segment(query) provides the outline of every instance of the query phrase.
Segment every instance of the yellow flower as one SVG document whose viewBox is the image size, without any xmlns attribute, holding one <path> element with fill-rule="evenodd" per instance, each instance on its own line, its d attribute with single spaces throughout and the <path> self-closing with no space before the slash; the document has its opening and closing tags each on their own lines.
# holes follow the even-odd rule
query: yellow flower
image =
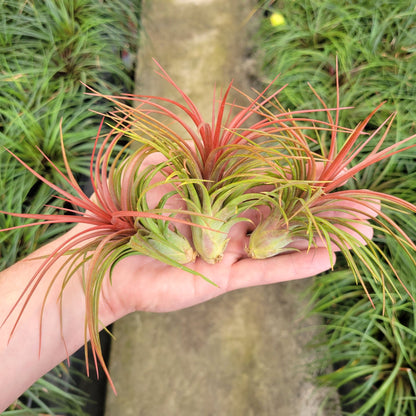
<svg viewBox="0 0 416 416">
<path fill-rule="evenodd" d="M 272 26 L 280 26 L 286 24 L 284 16 L 280 13 L 276 12 L 273 12 L 270 17 L 270 21 Z"/>
</svg>

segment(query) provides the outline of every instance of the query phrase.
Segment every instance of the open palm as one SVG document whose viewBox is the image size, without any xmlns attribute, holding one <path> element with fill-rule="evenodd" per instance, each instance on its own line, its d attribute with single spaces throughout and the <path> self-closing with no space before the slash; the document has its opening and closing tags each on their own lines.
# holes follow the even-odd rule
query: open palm
<svg viewBox="0 0 416 416">
<path fill-rule="evenodd" d="M 309 249 L 305 241 L 299 241 L 298 251 L 263 260 L 253 259 L 247 256 L 248 233 L 253 225 L 243 222 L 234 226 L 231 230 L 227 247 L 221 262 L 214 264 L 209 264 L 198 257 L 194 263 L 186 265 L 214 282 L 210 283 L 201 277 L 163 263 L 149 257 L 138 255 L 128 257 L 118 263 L 114 270 L 111 285 L 104 285 L 102 299 L 115 314 L 114 319 L 137 310 L 156 312 L 166 312 L 189 307 L 236 289 L 253 286 L 269 284 L 311 277 L 330 269 L 336 260 L 329 253 L 325 243 L 317 239 L 315 246 Z M 364 220 L 356 229 L 371 239 L 373 230 Z M 337 247 L 333 246 L 335 252 Z"/>
</svg>

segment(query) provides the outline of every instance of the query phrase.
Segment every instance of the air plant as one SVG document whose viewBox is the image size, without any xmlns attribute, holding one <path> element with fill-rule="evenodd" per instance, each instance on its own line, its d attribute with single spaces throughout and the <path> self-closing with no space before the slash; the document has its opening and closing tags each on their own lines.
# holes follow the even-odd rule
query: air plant
<svg viewBox="0 0 416 416">
<path fill-rule="evenodd" d="M 147 157 L 155 151 L 151 147 L 145 146 L 138 150 L 131 156 L 118 165 L 114 163 L 110 173 L 109 181 L 114 192 L 114 199 L 122 202 L 121 209 L 127 212 L 151 212 L 148 199 L 159 186 L 164 185 L 166 192 L 153 208 L 154 212 L 164 212 L 165 205 L 175 196 L 175 191 L 166 189 L 170 184 L 168 179 L 164 179 L 162 183 L 156 179 L 166 166 L 166 162 L 162 162 L 142 168 Z M 196 258 L 196 254 L 188 239 L 175 227 L 163 218 L 136 217 L 134 225 L 136 233 L 131 239 L 129 244 L 135 251 L 151 255 L 154 250 L 166 257 L 165 262 L 175 262 L 179 264 L 185 264 L 193 262 Z M 181 214 L 181 210 L 177 208 L 176 213 Z"/>
<path fill-rule="evenodd" d="M 217 110 L 215 93 L 211 123 L 206 122 L 191 99 L 181 90 L 163 69 L 159 65 L 162 77 L 174 86 L 184 100 L 185 104 L 163 97 L 130 95 L 114 96 L 105 96 L 95 91 L 91 94 L 111 100 L 116 106 L 116 110 L 110 114 L 113 120 L 123 126 L 124 133 L 133 140 L 143 145 L 150 146 L 170 160 L 169 176 L 176 179 L 179 185 L 177 191 L 191 213 L 191 221 L 204 227 L 192 227 L 193 243 L 198 254 L 208 263 L 215 263 L 221 260 L 228 241 L 228 234 L 232 226 L 241 221 L 250 221 L 243 214 L 265 203 L 266 195 L 258 190 L 269 184 L 278 189 L 286 187 L 290 177 L 288 173 L 292 168 L 293 159 L 303 157 L 303 149 L 299 143 L 286 137 L 279 143 L 273 145 L 274 155 L 263 156 L 270 136 L 279 131 L 282 123 L 286 122 L 292 113 L 272 114 L 264 108 L 279 94 L 280 90 L 264 99 L 268 87 L 245 107 L 240 107 L 227 101 L 233 84 L 230 84 L 221 98 Z M 273 177 L 264 173 L 270 169 L 271 157 L 279 167 L 280 174 Z M 291 147 L 291 157 L 286 153 Z M 306 186 L 304 181 L 296 186 Z M 160 122 L 161 117 L 168 121 Z M 298 182 L 291 180 L 292 185 Z"/>
<path fill-rule="evenodd" d="M 416 212 L 416 207 L 404 200 L 383 193 L 365 189 L 348 190 L 342 187 L 358 173 L 375 163 L 415 146 L 413 135 L 383 149 L 384 142 L 394 119 L 394 114 L 369 134 L 364 129 L 382 105 L 382 103 L 352 130 L 339 125 L 340 111 L 348 109 L 340 107 L 338 74 L 336 78 L 337 106 L 330 109 L 311 87 L 323 107 L 315 110 L 285 111 L 276 98 L 283 88 L 268 97 L 262 92 L 244 108 L 226 101 L 232 85 L 225 91 L 215 115 L 215 99 L 211 124 L 204 121 L 194 103 L 159 66 L 162 75 L 181 95 L 185 104 L 161 97 L 127 95 L 106 97 L 116 104 L 116 110 L 111 115 L 113 120 L 123 125 L 127 136 L 143 145 L 150 146 L 171 160 L 169 175 L 176 178 L 180 184 L 177 190 L 189 211 L 203 216 L 191 216 L 193 223 L 204 224 L 206 228 L 192 228 L 193 243 L 199 255 L 206 261 L 212 263 L 220 261 L 227 244 L 228 232 L 235 223 L 248 220 L 247 211 L 258 209 L 263 219 L 254 228 L 247 251 L 252 258 L 265 258 L 297 249 L 300 240 L 304 240 L 309 248 L 313 247 L 318 239 L 326 242 L 330 256 L 335 245 L 341 250 L 360 283 L 366 288 L 358 263 L 362 263 L 389 294 L 387 283 L 397 291 L 391 272 L 400 282 L 400 278 L 382 250 L 359 230 L 359 224 L 369 219 L 374 230 L 394 237 L 399 245 L 405 248 L 412 262 L 416 246 L 401 228 L 384 212 L 383 207 L 400 211 Z M 359 161 L 360 156 L 368 145 L 378 139 L 374 149 Z M 307 116 L 313 112 L 326 114 L 326 122 Z M 162 116 L 169 121 L 159 122 L 158 116 Z M 123 103 L 129 99 L 136 107 Z"/>
<path fill-rule="evenodd" d="M 89 161 L 93 143 L 90 139 L 97 132 L 97 120 L 87 109 L 92 108 L 107 111 L 102 104 L 82 96 L 79 78 L 103 91 L 132 90 L 134 81 L 124 59 L 119 59 L 117 55 L 137 48 L 138 2 L 126 0 L 97 3 L 91 0 L 34 2 L 25 0 L 9 1 L 0 0 L 0 73 L 0 210 L 27 213 L 53 213 L 55 209 L 44 206 L 52 201 L 49 187 L 24 170 L 19 163 L 3 150 L 2 146 L 7 147 L 38 172 L 56 184 L 61 183 L 59 175 L 44 162 L 35 147 L 39 146 L 62 170 L 59 136 L 59 118 L 63 119 L 63 131 L 67 158 L 74 175 L 88 175 Z M 68 224 L 55 224 L 52 228 L 46 225 L 0 233 L 0 270 L 4 269 L 69 229 Z M 69 396 L 69 385 L 60 385 L 62 392 L 45 385 L 50 379 L 46 377 L 36 382 L 24 395 L 33 404 L 31 409 L 10 410 L 10 414 L 80 414 L 79 408 Z M 0 214 L 0 229 L 10 228 L 32 220 Z M 45 404 L 36 409 L 36 404 L 46 400 L 50 409 Z M 64 409 L 60 394 L 68 399 Z M 61 205 L 64 201 L 56 201 L 55 205 Z"/>
<path fill-rule="evenodd" d="M 287 142 L 295 140 L 302 146 L 304 157 L 292 158 L 294 165 L 299 165 L 290 171 L 292 181 L 311 184 L 305 190 L 298 186 L 281 187 L 268 192 L 270 214 L 261 221 L 251 235 L 248 251 L 253 258 L 265 258 L 296 249 L 296 245 L 299 240 L 306 240 L 308 247 L 313 246 L 317 237 L 325 241 L 330 253 L 334 244 L 342 251 L 351 269 L 366 291 L 371 300 L 359 267 L 353 255 L 385 289 L 384 298 L 389 292 L 389 288 L 397 291 L 392 274 L 400 281 L 400 277 L 392 264 L 377 244 L 360 232 L 357 227 L 364 218 L 372 219 L 371 225 L 376 232 L 394 238 L 397 244 L 404 249 L 410 260 L 415 264 L 414 254 L 416 246 L 401 227 L 384 212 L 384 208 L 400 212 L 416 212 L 416 206 L 400 198 L 368 189 L 346 189 L 342 187 L 358 173 L 377 162 L 416 146 L 413 142 L 416 134 L 383 148 L 383 144 L 388 134 L 394 119 L 394 114 L 387 118 L 383 124 L 368 134 L 364 130 L 382 103 L 351 131 L 339 126 L 339 87 L 337 82 L 337 105 L 334 118 L 329 108 L 326 112 L 328 121 L 325 128 L 313 128 L 316 121 L 293 119 L 282 125 L 281 132 L 277 135 L 271 135 L 271 140 L 282 141 L 281 134 L 287 135 Z M 366 156 L 357 161 L 361 153 L 368 145 L 377 140 L 377 142 Z M 315 139 L 306 134 L 310 129 L 316 133 Z M 311 87 L 325 109 L 325 103 Z M 329 146 L 326 140 L 330 134 Z M 318 148 L 318 154 L 311 149 Z"/>
<path fill-rule="evenodd" d="M 94 194 L 92 198 L 88 197 L 77 182 L 68 163 L 61 133 L 61 145 L 66 174 L 57 167 L 40 148 L 39 151 L 68 187 L 69 191 L 53 183 L 38 173 L 12 152 L 7 151 L 37 178 L 58 193 L 57 198 L 65 203 L 64 207 L 56 206 L 48 206 L 62 212 L 55 214 L 35 214 L 0 212 L 7 215 L 39 221 L 11 227 L 0 230 L 7 231 L 43 224 L 76 223 L 89 225 L 89 227 L 70 237 L 46 257 L 6 318 L 7 320 L 20 303 L 22 305 L 12 331 L 11 337 L 22 315 L 31 296 L 49 268 L 62 256 L 68 256 L 63 266 L 68 268 L 62 286 L 63 292 L 69 280 L 77 270 L 83 269 L 86 303 L 86 328 L 90 340 L 95 363 L 98 359 L 109 377 L 102 355 L 99 338 L 99 312 L 98 308 L 100 292 L 103 280 L 107 272 L 118 262 L 129 255 L 140 254 L 151 256 L 170 265 L 184 269 L 191 273 L 205 277 L 183 265 L 194 260 L 194 252 L 187 239 L 178 232 L 176 228 L 168 228 L 170 223 L 191 224 L 185 219 L 178 218 L 177 213 L 186 214 L 186 211 L 164 209 L 164 205 L 169 197 L 169 193 L 162 197 L 154 209 L 149 208 L 146 199 L 147 188 L 169 185 L 169 181 L 164 178 L 150 185 L 150 181 L 163 166 L 163 162 L 139 171 L 140 166 L 155 149 L 144 147 L 132 154 L 128 151 L 129 143 L 120 149 L 117 145 L 123 136 L 123 132 L 110 131 L 105 137 L 100 147 L 98 147 L 103 120 L 95 140 L 94 150 L 91 155 L 90 176 Z M 45 302 L 51 287 L 56 282 L 59 272 L 53 279 L 45 296 Z M 116 150 L 116 155 L 110 167 L 111 156 Z"/>
<path fill-rule="evenodd" d="M 391 272 L 401 281 L 393 265 L 379 247 L 359 229 L 370 218 L 373 229 L 393 237 L 412 260 L 416 246 L 400 227 L 378 205 L 401 211 L 416 211 L 415 205 L 392 196 L 369 190 L 349 190 L 340 188 L 362 169 L 415 145 L 405 145 L 413 136 L 383 149 L 383 142 L 393 121 L 393 116 L 384 122 L 387 127 L 377 145 L 363 160 L 355 162 L 363 148 L 380 133 L 385 124 L 368 134 L 364 130 L 377 108 L 353 130 L 339 126 L 339 94 L 335 108 L 328 108 L 321 99 L 322 108 L 310 110 L 284 111 L 276 98 L 280 90 L 266 98 L 267 88 L 242 106 L 228 102 L 231 83 L 221 99 L 217 110 L 215 96 L 211 123 L 205 122 L 194 103 L 161 68 L 163 77 L 179 91 L 185 104 L 161 97 L 124 95 L 108 97 L 92 90 L 92 95 L 106 98 L 115 104 L 115 110 L 106 116 L 112 128 L 99 147 L 101 123 L 91 158 L 90 174 L 94 195 L 91 200 L 77 183 L 66 158 L 62 135 L 61 140 L 66 175 L 40 150 L 41 154 L 72 191 L 68 191 L 47 180 L 16 156 L 17 160 L 38 178 L 60 194 L 59 198 L 66 203 L 61 214 L 9 214 L 14 216 L 39 220 L 44 224 L 68 222 L 90 224 L 88 228 L 71 237 L 47 257 L 14 307 L 22 303 L 19 319 L 27 302 L 48 268 L 62 256 L 68 256 L 65 265 L 69 269 L 64 278 L 63 290 L 75 271 L 85 268 L 86 322 L 95 361 L 99 360 L 108 375 L 102 356 L 98 335 L 98 303 L 103 279 L 117 262 L 138 252 L 205 278 L 187 266 L 198 255 L 208 263 L 220 262 L 226 248 L 231 227 L 242 221 L 251 221 L 253 228 L 246 254 L 254 258 L 263 258 L 298 249 L 299 240 L 306 242 L 306 249 L 312 248 L 318 239 L 326 243 L 330 257 L 336 244 L 343 253 L 357 279 L 366 287 L 354 254 L 386 291 L 395 286 Z M 179 223 L 191 228 L 191 237 L 179 230 Z M 310 113 L 326 114 L 327 122 L 311 117 Z M 136 151 L 130 150 L 134 142 L 141 144 Z M 121 139 L 129 141 L 121 147 Z M 162 123 L 159 116 L 169 120 Z M 329 146 L 325 141 L 330 134 Z M 258 213 L 261 221 L 254 219 Z"/>
<path fill-rule="evenodd" d="M 119 112 L 114 114 L 113 118 L 118 121 L 123 118 L 130 127 L 124 131 L 132 139 L 146 146 L 150 146 L 163 155 L 169 162 L 169 169 L 164 173 L 177 180 L 177 192 L 186 204 L 187 209 L 193 213 L 190 220 L 207 228 L 192 228 L 193 243 L 199 255 L 209 263 L 220 261 L 228 240 L 228 232 L 234 223 L 245 220 L 239 217 L 240 213 L 246 211 L 251 202 L 250 196 L 245 193 L 256 184 L 260 183 L 256 177 L 257 167 L 237 154 L 237 147 L 232 148 L 229 142 L 235 138 L 230 134 L 225 138 L 220 137 L 226 96 L 221 104 L 221 108 L 216 121 L 219 128 L 214 128 L 203 122 L 199 112 L 190 100 L 184 95 L 191 109 L 178 105 L 178 109 L 185 111 L 199 128 L 196 133 L 183 122 L 181 118 L 156 101 L 150 101 L 155 113 L 164 113 L 180 123 L 187 131 L 193 142 L 185 140 L 167 125 L 163 124 L 153 117 L 148 110 L 144 110 L 139 107 L 133 108 L 119 103 Z M 162 102 L 167 100 L 160 98 Z"/>
</svg>

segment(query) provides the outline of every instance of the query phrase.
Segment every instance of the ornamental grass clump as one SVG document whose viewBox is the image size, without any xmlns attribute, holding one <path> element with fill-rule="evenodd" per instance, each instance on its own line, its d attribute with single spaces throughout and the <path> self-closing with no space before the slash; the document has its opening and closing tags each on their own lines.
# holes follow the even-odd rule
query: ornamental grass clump
<svg viewBox="0 0 416 416">
<path fill-rule="evenodd" d="M 95 361 L 99 360 L 107 373 L 99 342 L 99 301 L 102 283 L 117 262 L 131 255 L 143 254 L 206 279 L 208 284 L 216 284 L 193 270 L 191 264 L 198 255 L 208 263 L 220 262 L 227 246 L 230 228 L 242 221 L 249 222 L 252 229 L 246 255 L 260 259 L 295 250 L 308 250 L 320 242 L 326 245 L 331 259 L 336 248 L 344 254 L 357 280 L 366 288 L 360 268 L 369 270 L 375 282 L 382 285 L 384 298 L 392 290 L 399 290 L 396 284 L 400 277 L 384 252 L 361 231 L 363 226 L 371 225 L 376 233 L 382 233 L 395 240 L 413 263 L 416 246 L 396 222 L 384 212 L 384 207 L 401 212 L 416 212 L 414 205 L 396 197 L 365 189 L 350 190 L 343 188 L 359 172 L 375 163 L 415 146 L 413 136 L 383 148 L 383 144 L 393 120 L 393 116 L 374 131 L 366 132 L 365 128 L 378 108 L 352 130 L 339 125 L 340 104 L 339 92 L 335 108 L 328 108 L 320 98 L 321 108 L 286 112 L 277 99 L 279 91 L 267 97 L 267 88 L 253 99 L 241 93 L 249 101 L 245 107 L 228 100 L 232 85 L 228 87 L 218 105 L 215 96 L 211 123 L 204 121 L 195 104 L 162 69 L 162 77 L 175 87 L 183 99 L 183 103 L 162 97 L 124 95 L 108 96 L 92 91 L 93 95 L 107 99 L 115 105 L 115 109 L 104 118 L 97 135 L 90 163 L 90 177 L 94 195 L 90 199 L 77 182 L 66 159 L 62 134 L 61 141 L 65 174 L 39 150 L 69 190 L 49 181 L 16 156 L 20 163 L 56 192 L 65 204 L 58 214 L 8 214 L 14 216 L 38 220 L 41 224 L 64 223 L 82 223 L 88 226 L 71 237 L 46 258 L 13 309 L 21 307 L 18 321 L 29 299 L 48 269 L 62 256 L 66 256 L 68 269 L 62 290 L 76 270 L 84 270 L 86 305 L 86 324 Z M 101 128 L 106 117 L 111 129 L 100 144 Z M 376 140 L 377 144 L 372 151 L 360 159 L 361 153 L 368 143 Z M 40 223 L 34 222 L 19 227 L 26 227 Z M 323 122 L 317 115 L 327 116 Z"/>
<path fill-rule="evenodd" d="M 414 304 L 409 298 L 400 299 L 391 307 L 384 310 L 381 302 L 376 303 L 378 297 L 382 296 L 379 285 L 370 285 L 376 308 L 368 308 L 368 302 L 355 283 L 353 274 L 348 270 L 339 270 L 328 275 L 326 279 L 318 282 L 313 295 L 314 301 L 312 312 L 324 319 L 323 333 L 316 337 L 313 347 L 321 350 L 318 363 L 321 370 L 330 366 L 334 368 L 333 372 L 323 371 L 317 381 L 326 386 L 332 386 L 342 391 L 340 398 L 343 411 L 350 415 L 416 415 L 414 404 L 416 391 L 416 364 L 414 359 L 416 351 L 416 328 Z M 414 283 L 410 282 L 409 287 L 414 289 Z"/>
</svg>

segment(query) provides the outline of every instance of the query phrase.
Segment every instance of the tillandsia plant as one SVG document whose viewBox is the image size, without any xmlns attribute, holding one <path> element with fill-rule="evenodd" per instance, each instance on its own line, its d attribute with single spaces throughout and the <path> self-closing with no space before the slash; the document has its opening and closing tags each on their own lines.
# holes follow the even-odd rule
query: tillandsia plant
<svg viewBox="0 0 416 416">
<path fill-rule="evenodd" d="M 193 243 L 198 254 L 208 263 L 214 263 L 221 260 L 228 241 L 228 232 L 235 223 L 249 220 L 243 214 L 265 203 L 264 185 L 272 185 L 274 189 L 287 188 L 289 179 L 292 186 L 307 187 L 307 181 L 293 179 L 290 174 L 295 159 L 304 157 L 303 144 L 286 136 L 279 142 L 269 143 L 268 138 L 273 134 L 278 134 L 283 123 L 289 121 L 293 113 L 282 112 L 277 114 L 268 111 L 266 107 L 281 91 L 265 98 L 266 89 L 254 99 L 250 99 L 247 107 L 241 107 L 227 101 L 232 87 L 231 83 L 220 100 L 217 111 L 215 93 L 211 123 L 205 121 L 195 104 L 175 83 L 159 65 L 162 77 L 174 86 L 184 100 L 184 104 L 164 97 L 123 95 L 119 96 L 105 96 L 96 92 L 92 93 L 115 102 L 116 109 L 111 115 L 113 120 L 122 126 L 126 135 L 142 145 L 152 147 L 169 161 L 170 168 L 164 172 L 180 184 L 176 188 L 191 215 L 191 221 L 204 227 L 192 227 Z M 273 145 L 273 154 L 264 155 L 264 146 Z M 271 169 L 279 173 L 273 176 L 264 174 Z M 271 168 L 272 159 L 280 169 Z M 133 107 L 125 101 L 135 103 Z M 160 122 L 161 115 L 166 121 Z"/>
<path fill-rule="evenodd" d="M 143 146 L 117 166 L 117 159 L 110 171 L 109 181 L 114 194 L 114 199 L 121 202 L 121 211 L 130 212 L 133 217 L 135 212 L 166 212 L 166 204 L 175 196 L 175 192 L 169 189 L 170 182 L 167 178 L 161 182 L 156 178 L 166 166 L 166 162 L 151 164 L 142 170 L 146 160 L 154 151 L 153 147 Z M 140 216 L 133 221 L 136 232 L 129 241 L 129 246 L 137 252 L 154 256 L 158 253 L 159 259 L 173 265 L 190 263 L 195 260 L 196 254 L 188 239 L 175 227 L 163 218 Z M 156 202 L 155 207 L 150 208 L 148 198 L 152 196 L 152 191 L 160 186 L 164 186 L 166 190 L 162 198 Z M 171 209 L 170 213 L 184 214 L 180 209 Z"/>
<path fill-rule="evenodd" d="M 365 128 L 382 104 L 375 109 L 351 131 L 339 126 L 339 87 L 337 83 L 337 106 L 333 114 L 327 109 L 327 129 L 314 128 L 314 138 L 305 134 L 314 127 L 315 120 L 301 120 L 295 117 L 283 126 L 278 136 L 271 135 L 271 139 L 281 141 L 281 134 L 288 135 L 288 142 L 295 139 L 304 148 L 304 157 L 293 159 L 293 164 L 299 166 L 291 171 L 293 181 L 310 183 L 306 190 L 295 186 L 274 189 L 268 193 L 270 213 L 256 228 L 250 237 L 249 252 L 254 258 L 264 258 L 295 249 L 297 240 L 307 240 L 309 247 L 313 245 L 315 237 L 325 241 L 329 250 L 335 245 L 341 250 L 357 279 L 366 287 L 356 258 L 384 288 L 397 290 L 392 274 L 400 281 L 395 269 L 383 251 L 369 238 L 360 233 L 358 225 L 364 216 L 371 219 L 371 224 L 376 232 L 394 238 L 407 254 L 410 260 L 415 264 L 414 254 L 416 246 L 400 226 L 384 213 L 383 208 L 399 211 L 416 212 L 416 206 L 404 200 L 387 194 L 366 189 L 346 189 L 341 188 L 359 172 L 375 163 L 415 146 L 413 135 L 384 148 L 383 145 L 394 119 L 394 113 L 381 126 L 369 133 L 365 133 Z M 377 143 L 367 155 L 360 159 L 360 154 L 365 147 L 377 140 Z M 312 90 L 325 108 L 324 101 Z"/>
<path fill-rule="evenodd" d="M 0 210 L 37 213 L 54 213 L 53 209 L 44 206 L 53 202 L 51 190 L 28 172 L 10 155 L 2 149 L 1 145 L 11 150 L 36 171 L 55 183 L 61 183 L 60 179 L 34 148 L 38 146 L 63 170 L 59 139 L 59 119 L 63 119 L 63 130 L 67 158 L 73 172 L 82 182 L 81 175 L 88 176 L 89 162 L 94 136 L 97 130 L 97 120 L 88 109 L 107 111 L 99 102 L 90 100 L 83 94 L 79 79 L 108 93 L 118 91 L 132 91 L 134 84 L 133 68 L 134 56 L 130 53 L 136 50 L 139 20 L 139 2 L 132 0 L 118 0 L 98 2 L 94 0 L 52 1 L 0 0 L 0 185 Z M 19 405 L 26 404 L 28 408 L 21 409 L 17 407 L 3 414 L 61 414 L 81 416 L 80 406 L 75 405 L 75 394 L 68 394 L 71 390 L 70 384 L 77 385 L 79 377 L 67 384 L 57 383 L 58 375 L 54 379 L 55 389 L 47 384 L 52 380 L 47 376 L 34 383 L 19 401 Z M 0 270 L 4 269 L 68 230 L 69 224 L 55 224 L 52 228 L 47 225 L 0 233 Z M 16 226 L 31 220 L 0 214 L 0 229 Z M 69 373 L 74 374 L 73 356 Z M 60 205 L 64 202 L 55 200 L 54 204 Z"/>
<path fill-rule="evenodd" d="M 124 132 L 110 131 L 98 147 L 103 120 L 95 140 L 94 150 L 91 155 L 90 178 L 94 193 L 92 198 L 88 197 L 77 182 L 67 161 L 62 134 L 61 143 L 66 174 L 62 171 L 39 148 L 39 151 L 67 186 L 68 190 L 53 183 L 38 173 L 12 152 L 7 151 L 38 179 L 48 185 L 59 194 L 55 197 L 64 202 L 64 206 L 47 206 L 61 212 L 56 214 L 35 214 L 0 212 L 15 217 L 39 220 L 39 221 L 2 229 L 0 232 L 43 224 L 72 223 L 86 224 L 90 226 L 70 237 L 45 258 L 42 264 L 33 276 L 6 319 L 21 305 L 11 336 L 25 309 L 28 301 L 48 269 L 62 256 L 68 256 L 63 267 L 68 267 L 62 286 L 62 291 L 77 270 L 83 270 L 86 304 L 86 332 L 90 340 L 95 363 L 100 361 L 106 374 L 109 376 L 102 354 L 99 337 L 99 312 L 98 307 L 101 288 L 106 273 L 111 270 L 118 261 L 130 255 L 139 254 L 150 256 L 175 267 L 181 268 L 197 275 L 203 276 L 183 265 L 194 260 L 194 251 L 187 239 L 173 226 L 169 227 L 170 223 L 190 224 L 191 223 L 175 214 L 187 215 L 187 211 L 174 209 L 165 209 L 164 205 L 169 199 L 171 192 L 166 193 L 156 204 L 154 209 L 149 208 L 146 193 L 155 187 L 169 185 L 169 179 L 152 181 L 156 173 L 163 168 L 164 162 L 150 165 L 145 169 L 139 170 L 146 160 L 155 150 L 149 147 L 143 147 L 133 154 L 129 151 L 129 143 L 120 149 L 117 145 L 122 137 Z M 57 278 L 57 274 L 52 281 L 46 294 L 44 302 Z M 113 152 L 117 153 L 109 165 Z"/>
<path fill-rule="evenodd" d="M 322 101 L 319 109 L 292 111 L 282 109 L 277 99 L 278 92 L 266 97 L 267 88 L 253 99 L 242 93 L 249 105 L 241 106 L 228 101 L 232 85 L 227 88 L 216 109 L 215 96 L 211 123 L 205 122 L 194 103 L 161 68 L 163 77 L 180 92 L 185 104 L 161 97 L 124 95 L 108 97 L 92 90 L 91 94 L 109 99 L 117 108 L 106 116 L 112 128 L 98 147 L 103 121 L 100 126 L 90 164 L 90 174 L 94 195 L 90 200 L 77 182 L 66 159 L 62 135 L 61 142 L 66 175 L 41 152 L 69 188 L 70 192 L 47 180 L 15 155 L 19 161 L 38 178 L 60 194 L 59 198 L 66 203 L 59 214 L 9 214 L 39 220 L 44 224 L 67 222 L 89 224 L 88 228 L 72 236 L 46 258 L 15 306 L 22 304 L 19 319 L 31 294 L 39 284 L 47 269 L 63 256 L 68 256 L 65 265 L 69 269 L 65 276 L 62 291 L 76 271 L 84 269 L 86 305 L 86 325 L 91 342 L 94 358 L 99 360 L 107 373 L 99 343 L 98 304 L 103 280 L 117 262 L 130 255 L 143 254 L 195 274 L 199 274 L 186 265 L 198 255 L 208 263 L 220 262 L 227 243 L 231 227 L 241 221 L 251 221 L 253 229 L 246 255 L 256 258 L 264 258 L 290 250 L 309 249 L 320 240 L 328 246 L 328 255 L 332 256 L 335 244 L 343 252 L 358 280 L 364 285 L 359 264 L 364 265 L 387 292 L 396 286 L 392 274 L 400 279 L 388 257 L 359 228 L 370 219 L 373 229 L 395 239 L 412 261 L 416 246 L 395 221 L 382 211 L 383 206 L 400 211 L 416 212 L 416 207 L 404 200 L 369 190 L 349 190 L 340 188 L 362 169 L 415 145 L 410 137 L 383 149 L 383 142 L 393 121 L 392 116 L 374 132 L 363 131 L 377 108 L 353 130 L 339 126 L 339 94 L 335 108 L 328 108 Z M 357 162 L 363 148 L 380 134 L 386 128 L 374 150 Z M 313 113 L 326 114 L 326 122 L 313 117 Z M 190 235 L 181 231 L 182 224 L 190 228 Z M 141 144 L 136 151 L 131 149 L 133 143 Z M 169 120 L 162 123 L 159 116 Z"/>
<path fill-rule="evenodd" d="M 262 92 L 244 108 L 227 102 L 231 84 L 223 96 L 215 114 L 215 98 L 211 123 L 205 122 L 194 103 L 160 67 L 162 77 L 175 87 L 184 100 L 184 104 L 163 97 L 133 96 L 105 97 L 116 103 L 116 111 L 110 116 L 123 126 L 126 135 L 143 145 L 150 146 L 170 160 L 169 178 L 175 177 L 180 185 L 177 190 L 189 211 L 204 215 L 191 217 L 193 222 L 203 224 L 208 228 L 193 228 L 193 243 L 199 255 L 209 263 L 220 261 L 227 242 L 227 233 L 236 222 L 249 220 L 246 215 L 249 210 L 258 209 L 263 218 L 251 234 L 248 253 L 252 258 L 265 258 L 289 251 L 297 250 L 302 239 L 310 249 L 319 238 L 327 244 L 330 256 L 335 246 L 342 251 L 357 279 L 365 286 L 359 263 L 369 270 L 372 276 L 386 288 L 386 294 L 390 289 L 397 290 L 394 277 L 400 279 L 389 259 L 372 240 L 360 232 L 359 225 L 365 219 L 371 219 L 373 230 L 394 237 L 413 262 L 416 246 L 401 228 L 384 212 L 383 207 L 400 211 L 416 212 L 414 205 L 396 197 L 366 189 L 349 190 L 342 187 L 358 173 L 375 163 L 415 146 L 414 135 L 382 148 L 394 119 L 394 113 L 372 132 L 366 132 L 365 128 L 382 105 L 381 104 L 353 129 L 342 127 L 339 122 L 341 112 L 348 109 L 340 107 L 338 72 L 336 67 L 337 106 L 330 109 L 318 94 L 310 87 L 322 105 L 320 109 L 293 111 L 285 111 L 276 98 L 283 88 L 268 97 Z M 326 121 L 307 116 L 312 112 L 326 114 Z M 364 149 L 377 140 L 373 150 L 361 158 Z M 136 108 L 124 103 L 124 99 L 135 103 Z M 157 116 L 163 116 L 168 122 L 159 122 Z M 181 129 L 174 128 L 175 122 Z"/>
</svg>

